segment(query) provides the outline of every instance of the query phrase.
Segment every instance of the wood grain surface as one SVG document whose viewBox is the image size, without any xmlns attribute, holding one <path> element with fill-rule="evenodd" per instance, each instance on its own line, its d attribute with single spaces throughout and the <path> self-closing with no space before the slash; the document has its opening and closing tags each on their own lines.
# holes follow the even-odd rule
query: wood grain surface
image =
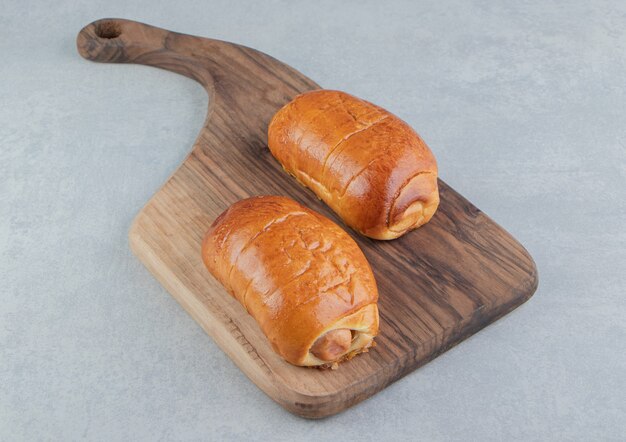
<svg viewBox="0 0 626 442">
<path fill-rule="evenodd" d="M 534 293 L 538 283 L 535 263 L 523 247 L 509 234 L 454 190 L 440 180 L 441 204 L 434 218 L 425 226 L 394 241 L 383 242 L 367 239 L 348 229 L 371 263 L 380 291 L 381 332 L 374 349 L 340 366 L 339 370 L 318 370 L 291 366 L 274 353 L 254 320 L 209 274 L 201 261 L 200 246 L 203 235 L 213 220 L 232 203 L 248 196 L 267 194 L 286 195 L 344 225 L 323 203 L 284 172 L 267 150 L 267 126 L 273 114 L 297 94 L 320 87 L 294 69 L 256 50 L 227 42 L 185 35 L 122 19 L 103 19 L 85 26 L 76 37 L 79 54 L 91 61 L 150 65 L 188 76 L 203 85 L 209 94 L 208 115 L 189 156 L 137 216 L 129 233 L 131 248 L 141 261 L 258 387 L 291 412 L 314 419 L 334 414 L 367 398 L 522 304 Z M 219 382 L 219 373 L 206 373 Z"/>
</svg>

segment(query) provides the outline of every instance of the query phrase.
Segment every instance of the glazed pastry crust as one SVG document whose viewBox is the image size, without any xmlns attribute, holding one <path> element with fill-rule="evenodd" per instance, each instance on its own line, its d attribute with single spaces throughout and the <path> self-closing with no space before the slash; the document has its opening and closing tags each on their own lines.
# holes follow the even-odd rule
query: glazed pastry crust
<svg viewBox="0 0 626 442">
<path fill-rule="evenodd" d="M 369 347 L 378 331 L 377 288 L 370 266 L 358 246 L 348 234 L 330 220 L 286 197 L 274 196 L 260 196 L 236 202 L 216 219 L 206 234 L 202 246 L 202 256 L 207 269 L 247 310 L 255 319 L 277 353 L 290 363 L 303 366 L 318 366 L 330 364 Z M 352 329 L 354 337 L 347 351 L 331 361 L 318 359 L 311 351 L 313 344 L 325 333 L 339 329 Z"/>
<path fill-rule="evenodd" d="M 427 145 L 407 123 L 380 107 L 340 91 L 318 90 L 299 95 L 275 114 L 268 128 L 268 144 L 271 152 L 287 172 L 305 186 L 310 188 L 344 220 L 346 224 L 368 237 L 386 240 L 395 238 L 428 222 L 436 211 L 439 203 L 436 160 Z"/>
</svg>

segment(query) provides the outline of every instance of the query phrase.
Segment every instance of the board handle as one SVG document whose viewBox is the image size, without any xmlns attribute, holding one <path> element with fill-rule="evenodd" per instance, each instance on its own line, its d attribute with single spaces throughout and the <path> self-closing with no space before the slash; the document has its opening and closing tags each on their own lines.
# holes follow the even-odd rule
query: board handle
<svg viewBox="0 0 626 442">
<path fill-rule="evenodd" d="M 226 61 L 222 59 L 221 50 L 212 50 L 204 51 L 205 58 L 201 59 L 187 49 L 203 43 L 215 46 L 226 46 L 232 44 L 214 40 L 181 34 L 131 20 L 115 18 L 105 18 L 93 22 L 87 25 L 77 34 L 77 48 L 80 55 L 90 61 L 106 63 L 133 63 L 153 66 L 181 74 L 195 80 L 207 89 L 212 96 L 214 82 L 211 72 L 218 66 L 223 65 Z"/>
<path fill-rule="evenodd" d="M 86 25 L 77 35 L 77 49 L 81 56 L 91 61 L 110 63 L 134 63 L 152 66 L 181 74 L 197 81 L 208 91 L 210 97 L 218 101 L 223 97 L 230 107 L 240 107 L 247 115 L 267 118 L 264 103 L 270 102 L 274 112 L 295 95 L 304 91 L 320 87 L 290 67 L 267 55 L 245 46 L 219 40 L 182 34 L 131 20 L 116 18 L 104 18 Z M 278 92 L 287 89 L 288 94 Z"/>
<path fill-rule="evenodd" d="M 93 22 L 85 26 L 79 33 L 77 37 L 77 46 L 79 54 L 86 59 L 97 62 L 116 63 L 132 63 L 141 55 L 164 47 L 164 41 L 168 32 L 158 28 L 134 21 L 115 18 L 105 18 Z"/>
</svg>

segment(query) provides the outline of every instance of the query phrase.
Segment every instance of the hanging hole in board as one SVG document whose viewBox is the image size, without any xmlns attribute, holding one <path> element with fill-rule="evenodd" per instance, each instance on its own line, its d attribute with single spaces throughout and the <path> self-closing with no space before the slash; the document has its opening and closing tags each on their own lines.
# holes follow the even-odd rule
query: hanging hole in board
<svg viewBox="0 0 626 442">
<path fill-rule="evenodd" d="M 114 21 L 105 21 L 98 24 L 95 31 L 97 36 L 100 38 L 109 39 L 113 39 L 119 37 L 121 34 L 121 28 L 120 24 Z"/>
</svg>

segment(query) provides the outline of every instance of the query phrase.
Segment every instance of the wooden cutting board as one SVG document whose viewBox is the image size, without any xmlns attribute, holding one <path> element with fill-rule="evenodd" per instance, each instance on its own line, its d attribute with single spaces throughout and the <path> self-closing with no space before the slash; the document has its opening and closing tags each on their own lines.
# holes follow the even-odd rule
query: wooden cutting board
<svg viewBox="0 0 626 442">
<path fill-rule="evenodd" d="M 181 34 L 123 19 L 103 19 L 87 25 L 77 36 L 78 51 L 84 58 L 99 62 L 138 63 L 177 72 L 201 83 L 209 94 L 208 114 L 191 154 L 138 214 L 129 232 L 131 249 L 152 273 L 256 385 L 290 412 L 313 419 L 334 414 L 367 398 L 517 307 L 533 294 L 538 284 L 536 266 L 527 252 L 514 238 L 449 186 L 440 180 L 441 204 L 434 218 L 425 226 L 395 241 L 376 241 L 360 236 L 348 228 L 370 261 L 380 290 L 380 332 L 376 347 L 333 370 L 306 369 L 289 365 L 274 353 L 254 320 L 208 273 L 201 262 L 200 245 L 204 233 L 214 219 L 231 204 L 249 196 L 267 194 L 287 195 L 343 225 L 340 219 L 312 194 L 286 174 L 268 151 L 266 132 L 271 116 L 297 94 L 320 87 L 299 72 L 263 53 L 236 44 Z"/>
</svg>

